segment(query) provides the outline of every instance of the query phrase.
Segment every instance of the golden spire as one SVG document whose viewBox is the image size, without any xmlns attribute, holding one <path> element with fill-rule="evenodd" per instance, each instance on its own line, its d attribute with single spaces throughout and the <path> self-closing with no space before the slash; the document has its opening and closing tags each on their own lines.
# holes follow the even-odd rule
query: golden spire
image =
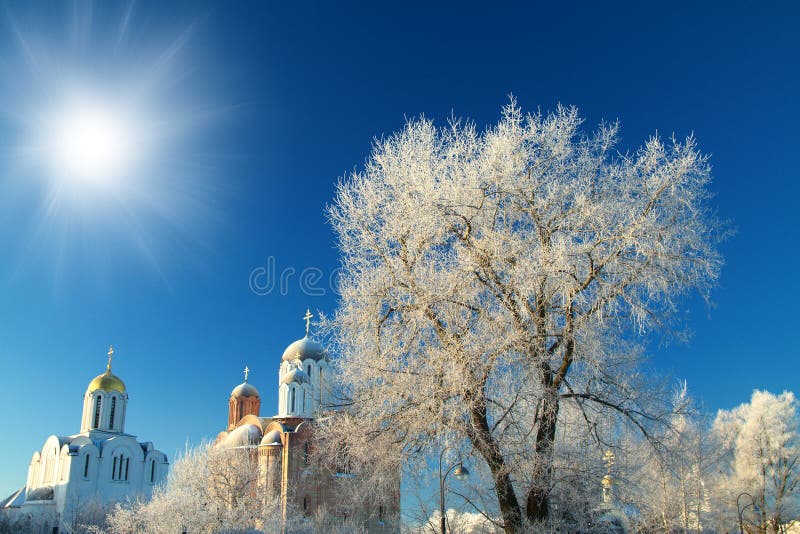
<svg viewBox="0 0 800 534">
<path fill-rule="evenodd" d="M 612 451 L 607 450 L 603 456 L 603 460 L 606 465 L 606 474 L 601 480 L 603 495 L 603 502 L 608 505 L 612 504 L 613 499 L 612 488 L 615 483 L 612 477 L 611 471 L 615 461 L 615 457 Z"/>
<path fill-rule="evenodd" d="M 310 323 L 311 319 L 313 316 L 310 311 L 310 309 L 307 309 L 306 315 L 302 318 L 306 321 L 306 336 L 308 336 L 310 328 Z"/>
<path fill-rule="evenodd" d="M 109 347 L 108 353 L 107 372 L 111 373 L 112 360 L 114 352 L 113 346 L 111 344 Z"/>
<path fill-rule="evenodd" d="M 248 366 L 246 366 L 244 370 L 244 381 L 247 382 L 250 370 Z"/>
</svg>

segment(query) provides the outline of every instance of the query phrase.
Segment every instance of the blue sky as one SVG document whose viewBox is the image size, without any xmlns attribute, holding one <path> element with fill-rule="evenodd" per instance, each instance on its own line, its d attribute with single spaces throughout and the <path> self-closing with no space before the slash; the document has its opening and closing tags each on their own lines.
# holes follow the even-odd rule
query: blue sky
<svg viewBox="0 0 800 534">
<path fill-rule="evenodd" d="M 753 388 L 796 389 L 799 375 L 796 302 L 800 296 L 797 274 L 798 127 L 797 4 L 689 3 L 546 3 L 439 4 L 430 2 L 374 3 L 117 3 L 3 3 L 0 20 L 0 417 L 6 437 L 0 460 L 0 497 L 24 484 L 28 460 L 48 435 L 78 432 L 83 393 L 91 378 L 103 371 L 108 344 L 116 346 L 115 371 L 127 384 L 130 396 L 126 429 L 172 456 L 186 444 L 213 437 L 226 425 L 228 393 L 241 381 L 245 364 L 262 395 L 262 416 L 277 410 L 277 371 L 283 348 L 304 334 L 304 309 L 333 312 L 337 301 L 327 281 L 338 263 L 335 241 L 323 215 L 339 177 L 365 162 L 374 138 L 401 128 L 406 118 L 423 114 L 442 122 L 451 114 L 472 118 L 480 127 L 494 122 L 512 92 L 526 110 L 550 110 L 560 103 L 578 106 L 590 127 L 605 119 L 622 121 L 622 148 L 635 149 L 650 133 L 696 135 L 701 149 L 713 157 L 715 207 L 738 231 L 722 248 L 726 262 L 712 308 L 693 298 L 684 303 L 686 324 L 695 334 L 687 345 L 652 345 L 652 367 L 685 379 L 710 412 L 745 402 Z M 98 188 L 64 181 L 56 194 L 57 173 L 31 149 L 45 113 L 75 86 L 95 98 L 114 102 L 135 94 L 140 119 L 155 130 L 148 155 L 119 183 Z M 275 270 L 295 269 L 286 286 L 261 295 L 250 289 L 251 273 L 274 260 Z M 321 273 L 319 296 L 301 290 L 300 273 Z"/>
</svg>

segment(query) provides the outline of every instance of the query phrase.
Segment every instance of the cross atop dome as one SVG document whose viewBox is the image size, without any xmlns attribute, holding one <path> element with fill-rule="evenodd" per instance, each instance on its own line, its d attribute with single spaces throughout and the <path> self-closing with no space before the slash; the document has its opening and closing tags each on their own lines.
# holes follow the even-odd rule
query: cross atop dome
<svg viewBox="0 0 800 534">
<path fill-rule="evenodd" d="M 303 318 L 306 322 L 306 336 L 310 335 L 309 334 L 310 326 L 311 319 L 313 316 L 310 311 L 310 309 L 306 309 L 308 310 Z"/>
<path fill-rule="evenodd" d="M 89 385 L 88 390 L 93 391 L 100 389 L 106 392 L 117 391 L 124 394 L 126 390 L 124 384 L 121 379 L 112 373 L 113 356 L 115 353 L 113 346 L 109 346 L 108 352 L 107 369 L 103 374 L 99 375 L 92 380 Z"/>
<path fill-rule="evenodd" d="M 248 366 L 246 366 L 244 370 L 244 381 L 247 382 L 250 370 Z"/>
</svg>

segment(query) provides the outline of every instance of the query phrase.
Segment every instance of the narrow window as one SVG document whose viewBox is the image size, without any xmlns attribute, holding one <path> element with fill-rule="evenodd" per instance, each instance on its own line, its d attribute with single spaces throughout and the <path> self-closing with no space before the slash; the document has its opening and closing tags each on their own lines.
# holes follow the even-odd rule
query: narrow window
<svg viewBox="0 0 800 534">
<path fill-rule="evenodd" d="M 379 515 L 379 521 L 382 522 L 383 522 L 384 518 L 384 510 L 383 506 L 379 506 L 378 517 Z"/>
<path fill-rule="evenodd" d="M 110 416 L 109 426 L 113 431 L 114 427 L 115 411 L 116 401 L 116 397 L 112 397 L 111 401 Z"/>
<path fill-rule="evenodd" d="M 307 366 L 307 374 L 310 379 L 311 377 L 311 366 L 309 363 Z"/>
<path fill-rule="evenodd" d="M 290 391 L 290 412 L 294 412 L 295 408 L 295 389 L 293 386 Z"/>
<path fill-rule="evenodd" d="M 89 464 L 90 458 L 88 454 L 85 457 L 85 461 L 84 465 L 83 476 L 84 478 L 88 478 L 88 474 Z"/>
<path fill-rule="evenodd" d="M 129 458 L 125 458 L 125 465 L 124 476 L 123 480 L 127 481 L 128 479 L 128 472 L 129 462 Z"/>
<path fill-rule="evenodd" d="M 304 513 L 308 511 L 308 497 L 306 496 L 304 496 L 303 501 L 303 507 Z"/>
<path fill-rule="evenodd" d="M 151 463 L 150 479 L 150 483 L 153 484 L 154 483 L 155 467 L 155 461 L 154 459 Z"/>
<path fill-rule="evenodd" d="M 99 395 L 96 399 L 96 403 L 93 428 L 98 428 L 100 419 L 101 398 Z"/>
<path fill-rule="evenodd" d="M 323 370 L 324 370 L 321 366 L 320 370 L 319 387 L 319 391 L 317 392 L 318 400 L 320 406 L 317 408 L 321 410 L 323 408 L 322 404 L 323 394 L 323 389 L 324 385 L 323 380 Z"/>
<path fill-rule="evenodd" d="M 302 411 L 305 412 L 306 408 L 306 399 L 307 393 L 304 387 L 303 392 L 303 398 Z"/>
<path fill-rule="evenodd" d="M 244 403 L 242 400 L 238 400 L 240 401 L 237 401 L 238 405 L 238 416 L 239 420 L 241 420 L 244 414 Z"/>
<path fill-rule="evenodd" d="M 117 478 L 117 468 L 118 460 L 117 456 L 114 456 L 113 460 L 112 475 L 112 480 L 116 480 Z"/>
</svg>

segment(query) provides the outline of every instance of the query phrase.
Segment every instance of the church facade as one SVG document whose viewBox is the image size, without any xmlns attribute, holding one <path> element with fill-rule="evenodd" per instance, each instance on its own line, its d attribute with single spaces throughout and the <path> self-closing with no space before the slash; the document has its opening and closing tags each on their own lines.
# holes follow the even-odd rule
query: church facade
<svg viewBox="0 0 800 534">
<path fill-rule="evenodd" d="M 106 372 L 91 380 L 84 394 L 80 432 L 69 436 L 51 435 L 45 442 L 41 450 L 34 452 L 29 465 L 27 481 L 24 487 L 0 503 L 0 508 L 7 518 L 16 521 L 27 521 L 31 528 L 54 533 L 56 527 L 68 531 L 70 525 L 80 519 L 78 515 L 93 507 L 100 507 L 137 497 L 149 498 L 155 486 L 163 480 L 168 470 L 168 462 L 165 454 L 155 449 L 151 442 L 139 442 L 135 436 L 124 432 L 128 401 L 128 393 L 124 382 L 111 371 L 113 347 L 109 351 Z"/>
<path fill-rule="evenodd" d="M 248 382 L 249 369 L 245 368 L 245 381 L 232 390 L 228 400 L 228 428 L 219 434 L 215 446 L 230 448 L 248 448 L 258 456 L 260 487 L 280 498 L 284 520 L 289 513 L 299 512 L 311 517 L 320 512 L 336 516 L 338 507 L 336 488 L 352 475 L 332 472 L 323 473 L 311 466 L 310 453 L 314 446 L 315 420 L 322 416 L 336 416 L 331 410 L 331 385 L 328 380 L 330 365 L 329 357 L 322 345 L 309 336 L 310 313 L 306 312 L 306 336 L 290 344 L 284 351 L 279 362 L 278 377 L 278 414 L 271 417 L 260 417 L 261 398 L 257 389 Z M 398 476 L 396 495 L 387 502 L 372 503 L 358 514 L 360 523 L 371 533 L 399 532 L 400 484 Z"/>
</svg>

